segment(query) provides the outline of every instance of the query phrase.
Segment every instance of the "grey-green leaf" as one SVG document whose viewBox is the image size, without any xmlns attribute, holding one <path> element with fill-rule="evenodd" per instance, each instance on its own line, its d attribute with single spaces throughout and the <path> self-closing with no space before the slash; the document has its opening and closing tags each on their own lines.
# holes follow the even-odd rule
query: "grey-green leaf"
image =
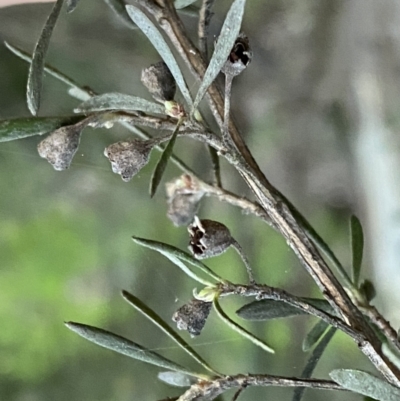
<svg viewBox="0 0 400 401">
<path fill-rule="evenodd" d="M 150 19 L 138 8 L 132 5 L 127 5 L 126 9 L 130 18 L 134 21 L 147 37 L 150 41 L 170 70 L 188 105 L 192 107 L 193 102 L 185 80 L 173 54 L 168 45 L 159 31 Z"/>
<path fill-rule="evenodd" d="M 252 343 L 261 348 L 265 351 L 271 353 L 275 353 L 274 349 L 273 349 L 263 341 L 252 334 L 252 333 L 245 329 L 228 317 L 221 307 L 218 301 L 217 297 L 214 297 L 213 303 L 214 309 L 221 320 L 233 330 L 245 338 L 251 341 Z"/>
<path fill-rule="evenodd" d="M 218 282 L 223 282 L 224 280 L 207 267 L 204 263 L 196 259 L 190 254 L 179 249 L 171 245 L 160 242 L 142 238 L 136 237 L 131 238 L 138 244 L 145 247 L 156 251 L 166 256 L 171 258 L 178 259 L 191 264 L 200 270 L 214 279 Z"/>
<path fill-rule="evenodd" d="M 72 116 L 70 117 L 37 117 L 19 118 L 0 121 L 0 142 L 3 142 L 15 140 L 33 136 L 46 134 L 55 130 L 63 126 L 74 124 L 85 118 L 82 116 Z"/>
<path fill-rule="evenodd" d="M 174 253 L 169 245 L 149 240 L 136 237 L 131 238 L 138 244 L 147 248 L 155 250 L 160 253 L 166 257 L 186 274 L 193 279 L 205 285 L 210 287 L 214 286 L 214 284 L 202 278 L 195 273 L 186 266 Z"/>
<path fill-rule="evenodd" d="M 335 333 L 336 329 L 332 327 L 324 336 L 315 348 L 312 353 L 300 377 L 303 378 L 311 378 L 312 375 L 319 361 L 328 345 Z M 306 389 L 305 387 L 299 387 L 294 390 L 292 401 L 300 401 Z"/>
<path fill-rule="evenodd" d="M 213 54 L 198 91 L 192 108 L 192 113 L 196 110 L 200 102 L 204 96 L 207 90 L 219 73 L 224 65 L 229 55 L 240 32 L 240 31 L 246 0 L 235 0 L 232 4 L 228 12 L 216 44 Z"/>
<path fill-rule="evenodd" d="M 358 286 L 360 275 L 362 262 L 364 242 L 364 238 L 362 226 L 358 218 L 354 215 L 352 215 L 350 221 L 351 240 L 352 256 L 352 278 L 355 285 Z"/>
<path fill-rule="evenodd" d="M 360 371 L 347 369 L 336 369 L 329 374 L 331 378 L 346 389 L 372 398 L 381 401 L 398 401 L 400 398 L 400 389 L 395 387 L 384 381 L 368 373 Z"/>
<path fill-rule="evenodd" d="M 321 320 L 319 320 L 307 334 L 303 341 L 302 345 L 302 349 L 304 352 L 308 352 L 313 346 L 319 342 L 319 341 L 323 336 L 329 326 L 325 321 Z"/>
<path fill-rule="evenodd" d="M 195 352 L 193 348 L 168 325 L 159 315 L 138 298 L 132 294 L 126 291 L 122 291 L 122 295 L 125 300 L 154 324 L 158 327 L 174 341 L 186 352 L 200 364 L 205 368 L 215 374 L 219 374 L 215 370 L 211 368 L 197 352 Z"/>
<path fill-rule="evenodd" d="M 150 187 L 150 195 L 151 199 L 154 196 L 163 176 L 169 160 L 173 152 L 173 148 L 179 131 L 180 122 L 178 122 L 177 126 L 174 131 L 167 145 L 162 153 L 151 178 Z"/>
<path fill-rule="evenodd" d="M 178 9 L 182 9 L 191 5 L 197 1 L 198 0 L 175 0 L 174 3 L 175 8 Z"/>
<path fill-rule="evenodd" d="M 167 372 L 162 372 L 158 373 L 158 379 L 172 386 L 177 387 L 189 387 L 193 384 L 195 383 L 195 382 L 192 377 L 189 376 L 185 374 L 179 372 L 175 372 L 165 371 Z"/>
<path fill-rule="evenodd" d="M 45 59 L 49 45 L 52 33 L 58 19 L 64 0 L 57 0 L 43 28 L 40 36 L 34 50 L 32 62 L 29 69 L 27 88 L 27 105 L 32 115 L 36 115 L 39 109 L 40 105 L 42 85 Z"/>
<path fill-rule="evenodd" d="M 161 105 L 154 102 L 151 102 L 145 99 L 120 93 L 106 93 L 104 94 L 98 95 L 91 98 L 84 102 L 75 109 L 76 112 L 83 112 L 87 113 L 99 111 L 112 110 L 137 111 L 141 111 L 149 113 L 164 114 L 166 109 Z"/>
<path fill-rule="evenodd" d="M 121 23 L 127 27 L 132 29 L 136 29 L 137 27 L 132 21 L 128 14 L 126 10 L 126 2 L 123 0 L 104 0 L 105 2 L 109 7 L 115 14 Z"/>
<path fill-rule="evenodd" d="M 266 299 L 268 300 L 254 301 L 241 307 L 236 313 L 243 319 L 257 321 L 261 321 L 279 318 L 283 318 L 307 314 L 304 311 L 282 301 L 278 301 L 270 299 Z M 308 298 L 301 298 L 301 300 L 308 303 L 316 308 L 333 314 L 333 310 L 327 301 L 322 299 Z"/>
<path fill-rule="evenodd" d="M 79 1 L 80 0 L 67 0 L 66 4 L 67 6 L 67 12 L 70 13 L 74 11 L 77 6 L 77 5 Z"/>
<path fill-rule="evenodd" d="M 202 376 L 189 370 L 174 362 L 167 359 L 162 356 L 127 339 L 102 329 L 83 324 L 71 322 L 65 323 L 68 328 L 84 338 L 100 346 L 141 361 L 174 371 L 185 373 L 195 377 Z"/>
</svg>

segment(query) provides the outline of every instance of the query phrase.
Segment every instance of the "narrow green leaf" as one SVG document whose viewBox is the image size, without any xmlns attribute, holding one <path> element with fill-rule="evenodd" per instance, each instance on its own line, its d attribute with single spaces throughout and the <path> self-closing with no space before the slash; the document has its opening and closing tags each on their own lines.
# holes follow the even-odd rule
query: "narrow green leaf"
<svg viewBox="0 0 400 401">
<path fill-rule="evenodd" d="M 360 275 L 362 262 L 364 242 L 364 238 L 362 226 L 358 218 L 352 214 L 350 222 L 351 239 L 352 257 L 352 279 L 355 286 L 358 286 Z"/>
<path fill-rule="evenodd" d="M 166 372 L 162 372 L 158 373 L 158 379 L 172 386 L 177 387 L 189 387 L 193 384 L 195 383 L 195 382 L 192 377 L 189 376 L 180 372 L 172 372 L 168 371 Z"/>
<path fill-rule="evenodd" d="M 214 308 L 220 319 L 232 329 L 238 333 L 245 338 L 251 341 L 252 343 L 261 348 L 265 351 L 271 353 L 275 353 L 275 351 L 263 341 L 256 337 L 251 333 L 236 323 L 228 317 L 222 309 L 219 303 L 217 298 L 214 298 L 213 303 Z"/>
<path fill-rule="evenodd" d="M 283 318 L 307 314 L 304 311 L 282 301 L 278 301 L 270 299 L 266 299 L 268 300 L 254 301 L 241 307 L 236 313 L 242 318 L 247 320 L 260 321 L 268 320 L 278 318 Z M 311 298 L 301 298 L 301 300 L 319 309 L 329 313 L 334 313 L 330 305 L 326 300 Z"/>
<path fill-rule="evenodd" d="M 347 369 L 338 369 L 329 373 L 331 378 L 346 389 L 372 398 L 381 401 L 398 401 L 400 398 L 400 389 L 395 387 L 384 381 L 368 373 L 360 371 Z"/>
<path fill-rule="evenodd" d="M 191 264 L 200 270 L 214 279 L 218 282 L 224 282 L 224 280 L 205 265 L 205 264 L 198 260 L 188 253 L 181 250 L 171 245 L 147 239 L 132 236 L 132 239 L 138 244 L 147 248 L 157 251 L 165 256 L 170 255 L 171 257 L 179 259 L 183 261 Z M 214 286 L 210 283 L 206 285 Z"/>
<path fill-rule="evenodd" d="M 320 339 L 321 339 L 328 328 L 330 326 L 325 321 L 321 320 L 319 320 L 307 334 L 302 344 L 302 349 L 304 352 L 308 352 L 314 345 L 318 343 Z"/>
<path fill-rule="evenodd" d="M 113 92 L 115 93 L 107 93 L 91 97 L 91 98 L 84 102 L 75 109 L 75 112 L 83 112 L 87 113 L 99 111 L 112 110 L 137 111 L 141 111 L 149 113 L 165 114 L 165 109 L 162 105 L 149 101 L 145 99 L 129 95 Z"/>
<path fill-rule="evenodd" d="M 328 345 L 335 333 L 336 329 L 332 327 L 325 335 L 313 351 L 300 377 L 303 378 L 311 378 L 312 375 L 317 365 Z M 299 387 L 294 390 L 293 398 L 292 401 L 301 401 L 303 395 L 306 389 L 305 387 Z"/>
<path fill-rule="evenodd" d="M 155 194 L 163 176 L 169 160 L 173 152 L 173 148 L 178 134 L 180 125 L 181 125 L 182 119 L 180 119 L 167 145 L 162 153 L 151 178 L 150 187 L 150 197 L 152 198 Z"/>
<path fill-rule="evenodd" d="M 186 274 L 193 279 L 207 286 L 213 287 L 214 284 L 200 277 L 188 268 L 179 258 L 175 256 L 173 252 L 171 252 L 168 245 L 161 243 L 149 240 L 136 237 L 131 238 L 138 244 L 147 248 L 155 250 L 163 255 L 169 259 L 173 263 L 177 266 Z"/>
<path fill-rule="evenodd" d="M 70 13 L 74 11 L 77 6 L 77 5 L 79 1 L 80 0 L 67 0 L 66 2 L 67 8 L 67 12 Z"/>
<path fill-rule="evenodd" d="M 33 136 L 46 134 L 55 130 L 63 126 L 74 124 L 78 122 L 84 118 L 84 116 L 69 116 L 65 117 L 35 117 L 19 118 L 7 120 L 0 120 L 0 142 L 3 142 L 15 140 Z"/>
<path fill-rule="evenodd" d="M 192 113 L 196 110 L 200 102 L 204 96 L 207 90 L 220 72 L 228 57 L 240 32 L 241 26 L 246 0 L 235 0 L 232 4 L 228 12 L 216 44 L 213 54 L 198 91 L 192 108 Z"/>
<path fill-rule="evenodd" d="M 149 18 L 139 9 L 135 6 L 127 4 L 126 9 L 131 19 L 134 21 L 147 37 L 150 41 L 170 70 L 188 105 L 192 107 L 193 102 L 185 80 L 173 54 L 168 45 L 159 31 Z"/>
<path fill-rule="evenodd" d="M 98 345 L 116 352 L 144 362 L 158 366 L 167 369 L 184 373 L 196 377 L 203 377 L 203 375 L 193 372 L 170 360 L 165 358 L 157 353 L 141 346 L 127 339 L 102 329 L 87 325 L 73 322 L 64 323 L 68 328 L 84 338 Z"/>
<path fill-rule="evenodd" d="M 40 36 L 34 50 L 32 62 L 29 69 L 27 88 L 27 105 L 32 115 L 36 115 L 39 109 L 40 105 L 42 85 L 44 69 L 44 64 L 52 33 L 58 19 L 64 0 L 57 0 L 43 28 Z"/>
<path fill-rule="evenodd" d="M 70 93 L 72 96 L 82 101 L 85 101 L 91 97 L 92 95 L 90 91 L 80 86 L 70 78 L 65 75 L 53 67 L 45 64 L 44 71 L 70 87 L 70 91 L 73 90 L 73 93 Z M 7 42 L 4 42 L 5 46 L 14 54 L 23 60 L 31 64 L 32 60 L 31 55 L 18 47 L 14 46 Z"/>
<path fill-rule="evenodd" d="M 182 9 L 191 5 L 197 1 L 198 0 L 175 0 L 174 3 L 175 8 L 178 9 Z"/>
<path fill-rule="evenodd" d="M 187 353 L 200 364 L 206 369 L 215 374 L 219 375 L 220 374 L 210 367 L 193 348 L 168 325 L 159 315 L 144 303 L 140 299 L 126 291 L 122 291 L 122 295 L 125 300 L 137 310 L 141 313 L 166 334 L 174 341 Z"/>
</svg>

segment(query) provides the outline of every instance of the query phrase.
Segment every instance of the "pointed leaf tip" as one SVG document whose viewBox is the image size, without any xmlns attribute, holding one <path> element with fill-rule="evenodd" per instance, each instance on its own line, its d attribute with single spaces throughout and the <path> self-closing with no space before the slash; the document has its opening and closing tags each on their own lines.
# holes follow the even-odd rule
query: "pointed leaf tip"
<svg viewBox="0 0 400 401">
<path fill-rule="evenodd" d="M 245 329 L 228 317 L 221 307 L 217 297 L 214 297 L 213 304 L 215 310 L 219 318 L 233 330 L 245 338 L 249 340 L 254 344 L 262 349 L 267 352 L 274 354 L 276 351 L 264 342 Z"/>
<path fill-rule="evenodd" d="M 308 333 L 304 339 L 303 343 L 302 344 L 302 348 L 303 352 L 307 352 L 308 351 L 316 344 L 317 344 L 324 335 L 329 326 L 325 321 L 321 320 L 319 320 Z"/>
<path fill-rule="evenodd" d="M 44 69 L 45 59 L 53 31 L 58 19 L 64 0 L 57 0 L 43 28 L 40 36 L 36 44 L 33 55 L 31 64 L 29 69 L 27 87 L 27 102 L 28 108 L 32 115 L 37 115 L 40 105 L 42 86 Z"/>
<path fill-rule="evenodd" d="M 311 378 L 312 375 L 316 367 L 328 345 L 335 333 L 337 329 L 331 327 L 325 334 L 321 340 L 318 344 L 314 349 L 307 362 L 301 374 L 300 378 Z M 306 389 L 305 387 L 299 387 L 294 390 L 292 401 L 301 401 Z"/>
<path fill-rule="evenodd" d="M 125 338 L 115 334 L 99 328 L 79 323 L 71 322 L 64 323 L 68 328 L 84 338 L 100 346 L 141 361 L 161 367 L 169 370 L 181 372 L 196 377 L 203 377 L 202 375 L 191 371 L 151 350 L 148 349 Z"/>
<path fill-rule="evenodd" d="M 218 75 L 225 63 L 229 55 L 240 32 L 241 26 L 246 0 L 235 0 L 232 4 L 227 14 L 212 56 L 206 71 L 202 82 L 198 90 L 192 109 L 192 114 L 196 110 L 200 102 L 206 93 L 209 87 Z"/>
</svg>

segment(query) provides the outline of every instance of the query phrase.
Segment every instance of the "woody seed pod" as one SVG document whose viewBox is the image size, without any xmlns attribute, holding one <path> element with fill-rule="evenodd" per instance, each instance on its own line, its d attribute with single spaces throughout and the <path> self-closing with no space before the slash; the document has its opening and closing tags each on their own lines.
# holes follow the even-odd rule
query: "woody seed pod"
<svg viewBox="0 0 400 401">
<path fill-rule="evenodd" d="M 175 95 L 176 89 L 176 83 L 173 76 L 170 71 L 167 65 L 162 61 L 154 64 L 149 67 L 142 70 L 141 79 L 142 82 L 147 88 L 154 99 L 159 102 L 162 103 L 173 100 Z"/>
<path fill-rule="evenodd" d="M 188 230 L 190 234 L 190 241 L 189 248 L 196 259 L 202 259 L 217 256 L 223 253 L 235 242 L 230 233 L 229 229 L 224 225 L 218 222 L 210 220 L 199 220 L 196 216 L 193 224 L 188 227 Z"/>
<path fill-rule="evenodd" d="M 104 151 L 104 155 L 110 160 L 113 172 L 121 175 L 122 180 L 126 182 L 130 181 L 149 161 L 151 151 L 155 142 L 137 140 L 137 138 L 129 141 L 122 141 L 109 145 Z"/>
<path fill-rule="evenodd" d="M 179 330 L 187 330 L 192 337 L 200 335 L 203 328 L 205 324 L 211 309 L 212 303 L 210 302 L 206 302 L 196 299 L 192 299 L 189 303 L 182 306 L 173 314 L 172 319 L 176 323 Z"/>
<path fill-rule="evenodd" d="M 240 33 L 236 40 L 234 45 L 221 71 L 226 75 L 234 76 L 238 75 L 248 66 L 252 59 L 253 54 L 249 44 L 249 39 L 244 33 Z"/>
<path fill-rule="evenodd" d="M 46 159 L 55 169 L 61 171 L 69 168 L 73 158 L 79 146 L 81 133 L 84 127 L 80 124 L 76 124 L 59 128 L 53 132 L 38 144 L 38 152 L 41 157 Z"/>
</svg>

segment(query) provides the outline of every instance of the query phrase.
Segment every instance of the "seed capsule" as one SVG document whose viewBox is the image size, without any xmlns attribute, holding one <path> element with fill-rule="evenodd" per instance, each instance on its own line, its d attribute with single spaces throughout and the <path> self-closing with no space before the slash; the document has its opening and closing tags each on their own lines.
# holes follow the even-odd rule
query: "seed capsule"
<svg viewBox="0 0 400 401">
<path fill-rule="evenodd" d="M 69 168 L 73 158 L 79 146 L 81 134 L 84 127 L 80 124 L 76 124 L 59 128 L 53 132 L 38 144 L 38 152 L 41 157 L 46 159 L 55 169 L 61 171 Z"/>
<path fill-rule="evenodd" d="M 189 332 L 192 337 L 200 335 L 203 328 L 209 315 L 211 309 L 212 303 L 210 302 L 205 302 L 197 299 L 193 299 L 188 303 L 181 307 L 173 314 L 172 319 L 176 323 L 179 330 L 185 330 Z"/>
<path fill-rule="evenodd" d="M 149 161 L 151 151 L 154 145 L 154 142 L 138 140 L 134 139 L 129 141 L 122 141 L 109 145 L 104 151 L 104 155 L 110 160 L 113 172 L 121 175 L 122 180 L 126 182 L 130 181 Z"/>
<path fill-rule="evenodd" d="M 189 248 L 194 256 L 198 259 L 203 259 L 219 255 L 226 251 L 234 242 L 229 230 L 226 226 L 218 222 L 210 220 L 199 220 L 196 216 L 193 224 L 188 227 L 188 229 L 190 236 L 190 241 Z"/>
<path fill-rule="evenodd" d="M 249 44 L 249 40 L 247 36 L 242 32 L 237 38 L 234 45 L 222 70 L 223 74 L 234 76 L 238 75 L 248 66 L 252 59 L 253 54 Z"/>
</svg>

